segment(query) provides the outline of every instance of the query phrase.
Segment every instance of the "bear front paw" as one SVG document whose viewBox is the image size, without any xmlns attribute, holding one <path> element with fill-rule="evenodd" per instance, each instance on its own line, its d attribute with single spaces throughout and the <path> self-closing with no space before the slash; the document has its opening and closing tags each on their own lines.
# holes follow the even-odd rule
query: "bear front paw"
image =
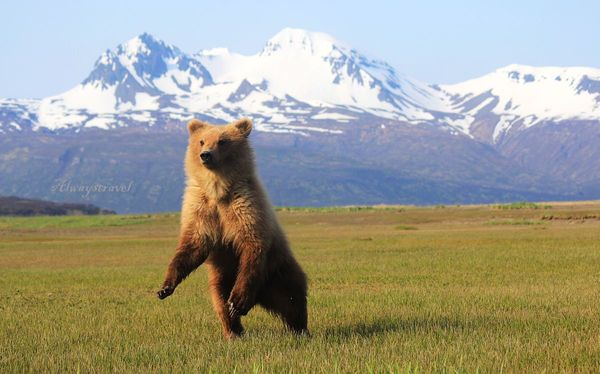
<svg viewBox="0 0 600 374">
<path fill-rule="evenodd" d="M 235 318 L 239 316 L 245 316 L 251 308 L 252 304 L 250 299 L 246 296 L 238 294 L 232 293 L 227 304 L 229 309 L 229 315 L 231 318 Z"/>
<path fill-rule="evenodd" d="M 157 292 L 157 294 L 158 298 L 162 300 L 169 296 L 174 292 L 174 288 L 173 288 L 170 286 L 164 286 L 162 289 Z"/>
</svg>

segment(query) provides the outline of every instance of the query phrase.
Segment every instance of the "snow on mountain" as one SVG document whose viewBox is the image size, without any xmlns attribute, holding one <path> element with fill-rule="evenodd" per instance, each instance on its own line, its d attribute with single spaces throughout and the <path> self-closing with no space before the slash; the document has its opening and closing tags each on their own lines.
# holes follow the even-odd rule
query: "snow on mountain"
<svg viewBox="0 0 600 374">
<path fill-rule="evenodd" d="M 182 94 L 196 91 L 207 85 L 212 84 L 212 78 L 206 69 L 196 60 L 183 53 L 176 47 L 169 45 L 145 33 L 117 47 L 115 51 L 106 51 L 98 60 L 91 74 L 82 82 L 82 86 L 91 86 L 95 88 L 119 87 L 120 91 L 116 93 L 119 101 L 135 103 L 133 96 L 127 94 L 142 92 L 152 95 L 169 94 Z"/>
<path fill-rule="evenodd" d="M 571 119 L 594 120 L 600 119 L 600 69 L 577 67 L 537 67 L 518 65 L 509 65 L 484 76 L 461 83 L 440 87 L 451 96 L 453 110 L 466 116 L 467 122 L 474 123 L 483 118 L 496 122 L 493 126 L 493 141 L 496 142 L 509 131 L 533 126 L 544 121 L 558 122 Z"/>
<path fill-rule="evenodd" d="M 24 130 L 26 128 L 31 128 L 37 120 L 35 113 L 40 100 L 16 99 L 0 99 L 0 133 L 17 132 Z"/>
<path fill-rule="evenodd" d="M 0 100 L 0 132 L 47 129 L 52 130 L 79 129 L 87 127 L 109 128 L 133 126 L 153 126 L 180 125 L 192 116 L 215 120 L 229 121 L 240 116 L 252 116 L 259 131 L 305 134 L 320 132 L 342 133 L 352 122 L 430 124 L 445 130 L 495 142 L 508 133 L 546 121 L 559 121 L 567 119 L 600 119 L 600 70 L 585 68 L 539 68 L 511 65 L 479 78 L 453 85 L 433 86 L 414 80 L 399 73 L 387 63 L 369 58 L 327 34 L 287 28 L 269 39 L 260 52 L 253 55 L 241 55 L 222 48 L 203 50 L 196 54 L 187 54 L 175 47 L 144 33 L 102 54 L 96 62 L 89 76 L 74 88 L 64 93 L 39 100 Z"/>
<path fill-rule="evenodd" d="M 260 53 L 250 56 L 235 54 L 223 49 L 203 51 L 198 54 L 200 60 L 207 68 L 217 83 L 244 82 L 260 87 L 277 97 L 284 97 L 288 95 L 312 106 L 342 106 L 354 111 L 365 112 L 387 118 L 410 120 L 429 120 L 434 117 L 429 113 L 431 107 L 442 106 L 442 97 L 431 87 L 399 75 L 388 65 L 382 62 L 371 60 L 326 34 L 295 29 L 286 28 L 269 40 Z"/>
<path fill-rule="evenodd" d="M 153 123 L 150 112 L 165 109 L 169 106 L 168 95 L 180 95 L 201 90 L 204 86 L 213 84 L 210 74 L 198 61 L 181 52 L 178 48 L 166 44 L 147 34 L 142 34 L 119 46 L 114 50 L 108 50 L 101 55 L 90 74 L 81 84 L 62 94 L 42 99 L 36 107 L 38 122 L 33 128 L 63 129 L 82 126 L 106 128 L 126 125 L 127 120 Z"/>
<path fill-rule="evenodd" d="M 344 124 L 365 117 L 419 123 L 435 120 L 438 112 L 447 111 L 448 101 L 446 95 L 427 85 L 400 75 L 386 63 L 370 59 L 326 34 L 286 28 L 270 39 L 259 53 L 249 56 L 232 53 L 223 48 L 205 50 L 195 55 L 190 55 L 147 34 L 142 34 L 101 55 L 88 77 L 79 85 L 64 93 L 25 104 L 26 110 L 35 119 L 30 127 L 36 130 L 42 128 L 57 130 L 87 127 L 111 128 L 138 124 L 152 126 L 157 123 L 182 121 L 194 115 L 200 115 L 211 119 L 230 120 L 245 114 L 256 119 L 258 130 L 306 134 L 317 131 L 342 132 Z"/>
</svg>

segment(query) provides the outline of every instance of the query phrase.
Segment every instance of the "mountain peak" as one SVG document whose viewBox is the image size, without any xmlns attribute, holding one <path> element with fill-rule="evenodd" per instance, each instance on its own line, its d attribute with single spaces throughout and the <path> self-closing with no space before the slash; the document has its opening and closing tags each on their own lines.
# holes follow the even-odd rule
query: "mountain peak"
<svg viewBox="0 0 600 374">
<path fill-rule="evenodd" d="M 198 60 L 184 53 L 174 46 L 168 44 L 147 33 L 143 33 L 103 53 L 97 61 L 90 75 L 82 82 L 82 86 L 87 87 L 93 91 L 96 86 L 104 90 L 109 88 L 113 89 L 117 105 L 121 103 L 129 103 L 136 104 L 136 94 L 141 93 L 156 97 L 165 94 L 180 94 L 184 92 L 196 91 L 205 85 L 212 84 L 212 78 L 210 74 Z M 94 102 L 90 101 L 88 106 L 93 106 Z"/>
<path fill-rule="evenodd" d="M 154 37 L 154 36 L 145 32 L 137 36 L 118 46 L 116 50 L 116 54 L 131 57 L 139 55 L 149 55 L 153 53 L 156 53 L 172 55 L 179 51 L 174 47 L 167 44 L 163 41 Z"/>
<path fill-rule="evenodd" d="M 336 47 L 346 48 L 344 45 L 331 36 L 325 33 L 308 31 L 303 29 L 291 28 L 284 28 L 268 40 L 260 55 L 271 55 L 283 51 L 294 51 L 308 53 L 312 55 L 327 55 Z"/>
</svg>

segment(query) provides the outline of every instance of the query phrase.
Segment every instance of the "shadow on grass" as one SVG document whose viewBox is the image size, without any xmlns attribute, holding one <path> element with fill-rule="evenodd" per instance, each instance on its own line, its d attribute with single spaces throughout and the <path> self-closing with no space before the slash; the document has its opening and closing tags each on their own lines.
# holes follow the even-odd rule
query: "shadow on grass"
<svg viewBox="0 0 600 374">
<path fill-rule="evenodd" d="M 463 331 L 474 327 L 473 323 L 442 317 L 438 318 L 421 319 L 415 318 L 405 320 L 389 318 L 390 319 L 381 319 L 365 322 L 358 322 L 325 328 L 325 336 L 330 337 L 336 337 L 342 339 L 357 337 L 367 338 L 388 333 L 418 333 L 438 331 Z"/>
</svg>

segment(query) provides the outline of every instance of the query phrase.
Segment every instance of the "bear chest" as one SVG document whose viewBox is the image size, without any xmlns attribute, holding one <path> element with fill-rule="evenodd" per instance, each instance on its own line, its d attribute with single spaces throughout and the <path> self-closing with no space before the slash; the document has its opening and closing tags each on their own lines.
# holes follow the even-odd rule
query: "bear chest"
<svg viewBox="0 0 600 374">
<path fill-rule="evenodd" d="M 196 209 L 196 219 L 198 231 L 206 233 L 211 237 L 217 240 L 221 239 L 226 230 L 227 222 L 229 222 L 231 216 L 230 207 L 222 202 L 206 198 L 202 198 Z"/>
</svg>

